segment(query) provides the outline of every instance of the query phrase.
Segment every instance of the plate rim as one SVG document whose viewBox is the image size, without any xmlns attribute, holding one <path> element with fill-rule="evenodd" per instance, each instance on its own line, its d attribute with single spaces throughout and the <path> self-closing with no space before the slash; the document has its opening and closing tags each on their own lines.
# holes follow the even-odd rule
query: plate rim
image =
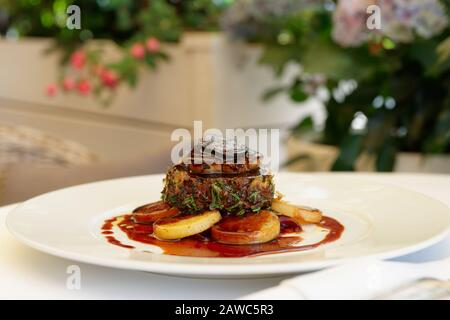
<svg viewBox="0 0 450 320">
<path fill-rule="evenodd" d="M 450 232 L 450 224 L 442 231 L 434 236 L 415 244 L 382 252 L 355 257 L 313 261 L 291 262 L 263 262 L 256 264 L 225 264 L 218 262 L 208 263 L 208 274 L 204 273 L 205 264 L 190 262 L 162 262 L 146 260 L 122 260 L 114 258 L 97 257 L 93 255 L 83 254 L 56 248 L 33 240 L 15 231 L 11 224 L 11 217 L 23 207 L 33 200 L 70 189 L 74 189 L 89 185 L 100 184 L 135 178 L 161 177 L 165 174 L 151 174 L 109 179 L 72 186 L 53 191 L 34 197 L 19 204 L 6 214 L 5 223 L 7 230 L 20 242 L 34 249 L 50 255 L 82 263 L 125 270 L 143 271 L 174 276 L 215 277 L 257 276 L 272 275 L 272 276 L 313 271 L 322 269 L 340 264 L 362 259 L 390 259 L 410 254 L 427 248 L 443 240 Z M 422 193 L 387 183 L 367 181 L 357 176 L 351 176 L 340 173 L 304 173 L 284 172 L 277 174 L 303 176 L 326 176 L 359 181 L 382 186 L 386 186 L 419 195 L 438 204 L 447 210 L 450 218 L 449 207 L 441 201 Z"/>
</svg>

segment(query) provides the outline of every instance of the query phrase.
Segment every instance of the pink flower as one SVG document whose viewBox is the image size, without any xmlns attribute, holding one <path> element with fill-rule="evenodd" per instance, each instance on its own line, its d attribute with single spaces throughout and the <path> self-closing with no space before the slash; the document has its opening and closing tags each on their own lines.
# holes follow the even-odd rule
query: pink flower
<svg viewBox="0 0 450 320">
<path fill-rule="evenodd" d="M 133 44 L 130 50 L 131 55 L 136 58 L 138 59 L 142 59 L 145 55 L 145 50 L 144 46 L 140 43 L 136 43 L 134 44 Z"/>
<path fill-rule="evenodd" d="M 160 49 L 160 42 L 157 38 L 153 37 L 151 37 L 147 39 L 146 43 L 146 47 L 149 52 L 154 53 L 158 52 Z"/>
<path fill-rule="evenodd" d="M 333 39 L 339 44 L 344 47 L 353 46 L 359 46 L 368 39 L 368 31 L 366 27 L 366 23 L 367 15 L 366 10 L 369 5 L 373 4 L 373 0 L 339 0 L 336 8 L 333 13 Z"/>
<path fill-rule="evenodd" d="M 57 85 L 53 83 L 50 83 L 46 85 L 45 90 L 46 95 L 50 97 L 55 96 L 57 92 Z"/>
<path fill-rule="evenodd" d="M 70 78 L 64 78 L 62 82 L 62 87 L 63 85 L 64 90 L 69 91 L 75 88 L 75 84 L 74 80 L 73 80 Z"/>
<path fill-rule="evenodd" d="M 81 50 L 80 50 L 73 52 L 70 58 L 70 62 L 73 68 L 79 70 L 83 68 L 86 62 L 86 54 Z"/>
<path fill-rule="evenodd" d="M 112 70 L 106 69 L 105 69 L 101 71 L 100 76 L 101 79 L 103 84 L 108 87 L 113 88 L 117 85 L 119 78 L 116 72 Z"/>
<path fill-rule="evenodd" d="M 79 93 L 83 95 L 86 95 L 90 93 L 91 87 L 91 86 L 88 80 L 80 80 L 78 83 L 77 88 Z"/>
</svg>

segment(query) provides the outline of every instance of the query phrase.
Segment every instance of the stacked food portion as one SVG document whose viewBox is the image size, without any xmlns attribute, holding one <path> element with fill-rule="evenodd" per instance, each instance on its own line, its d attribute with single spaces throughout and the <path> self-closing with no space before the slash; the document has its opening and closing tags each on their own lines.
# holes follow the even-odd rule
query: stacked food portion
<svg viewBox="0 0 450 320">
<path fill-rule="evenodd" d="M 168 171 L 165 181 L 165 186 L 162 193 L 164 201 L 182 210 L 192 212 L 200 212 L 206 210 L 219 210 L 224 213 L 239 215 L 249 212 L 258 212 L 263 209 L 270 207 L 274 194 L 273 176 L 260 166 L 262 156 L 258 154 L 252 154 L 247 150 L 241 151 L 235 147 L 225 150 L 220 154 L 216 153 L 205 155 L 205 146 L 201 146 L 201 160 L 194 154 L 183 163 L 173 167 Z M 233 155 L 229 163 L 225 163 L 227 154 L 226 150 Z"/>
<path fill-rule="evenodd" d="M 275 199 L 275 188 L 272 175 L 262 165 L 262 156 L 243 147 L 238 147 L 236 143 L 218 141 L 206 141 L 194 147 L 189 158 L 169 169 L 165 178 L 161 201 L 138 208 L 133 212 L 132 220 L 139 224 L 152 224 L 153 236 L 160 240 L 177 240 L 200 234 L 205 235 L 209 241 L 214 241 L 223 244 L 239 245 L 264 243 L 276 239 L 280 234 L 281 227 L 279 215 L 287 216 L 297 223 L 317 223 L 321 221 L 322 215 L 319 210 L 294 206 L 282 201 L 280 195 Z"/>
</svg>

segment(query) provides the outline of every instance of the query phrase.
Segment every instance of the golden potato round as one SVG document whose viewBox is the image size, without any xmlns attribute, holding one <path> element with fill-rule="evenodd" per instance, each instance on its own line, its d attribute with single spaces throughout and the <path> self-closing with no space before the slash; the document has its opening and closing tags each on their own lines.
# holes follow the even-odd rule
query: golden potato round
<svg viewBox="0 0 450 320">
<path fill-rule="evenodd" d="M 219 211 L 214 210 L 204 212 L 201 214 L 178 216 L 166 219 L 157 220 L 153 225 L 154 235 L 158 238 L 164 240 L 172 240 L 179 239 L 200 233 L 210 228 L 222 218 Z"/>
</svg>

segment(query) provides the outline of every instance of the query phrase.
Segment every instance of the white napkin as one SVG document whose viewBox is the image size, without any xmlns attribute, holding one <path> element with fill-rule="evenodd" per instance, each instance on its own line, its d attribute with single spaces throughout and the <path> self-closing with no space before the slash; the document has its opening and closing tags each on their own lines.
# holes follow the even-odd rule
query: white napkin
<svg viewBox="0 0 450 320">
<path fill-rule="evenodd" d="M 287 280 L 281 282 L 279 286 L 258 292 L 242 297 L 241 299 L 263 300 L 264 299 L 311 299 L 315 300 L 338 299 L 371 299 L 387 293 L 395 289 L 421 278 L 433 278 L 441 280 L 446 280 L 450 279 L 450 257 L 444 260 L 426 263 L 416 264 L 389 261 L 367 260 L 359 260 L 336 267 L 321 271 L 300 276 Z"/>
</svg>

